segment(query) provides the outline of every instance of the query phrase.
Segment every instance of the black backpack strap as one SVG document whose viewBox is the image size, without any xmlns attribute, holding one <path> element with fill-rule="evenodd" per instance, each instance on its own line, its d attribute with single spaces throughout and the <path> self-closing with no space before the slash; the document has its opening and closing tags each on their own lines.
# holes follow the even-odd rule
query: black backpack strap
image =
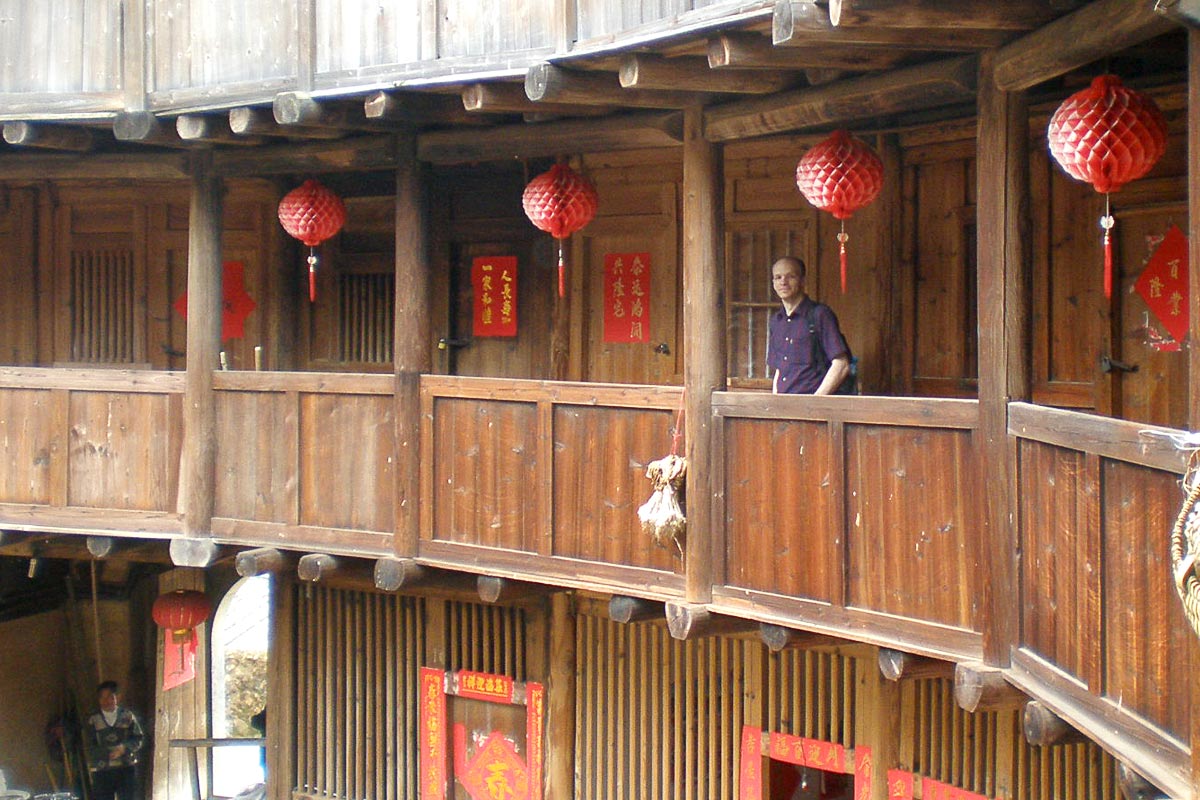
<svg viewBox="0 0 1200 800">
<path fill-rule="evenodd" d="M 805 318 L 810 338 L 811 347 L 812 363 L 819 366 L 822 374 L 828 370 L 831 361 L 827 356 L 819 337 L 813 316 L 819 304 L 814 301 L 809 306 L 806 312 Z"/>
</svg>

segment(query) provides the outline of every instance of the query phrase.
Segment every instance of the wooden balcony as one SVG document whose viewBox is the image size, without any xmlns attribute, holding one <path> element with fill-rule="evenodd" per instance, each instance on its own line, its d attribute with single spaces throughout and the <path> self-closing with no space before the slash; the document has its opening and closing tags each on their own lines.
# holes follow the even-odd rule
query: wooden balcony
<svg viewBox="0 0 1200 800">
<path fill-rule="evenodd" d="M 997 474 L 980 461 L 976 401 L 879 397 L 819 398 L 719 391 L 714 397 L 714 462 L 706 467 L 716 476 L 712 611 L 956 661 L 980 660 L 988 608 L 979 598 L 989 570 L 987 536 L 1011 536 L 1018 584 L 992 607 L 1015 616 L 1009 679 L 1132 762 L 1151 766 L 1160 785 L 1177 787 L 1190 773 L 1188 705 L 1170 701 L 1172 688 L 1188 684 L 1188 631 L 1170 576 L 1168 537 L 1182 498 L 1177 482 L 1187 460 L 1166 438 L 1146 435 L 1145 426 L 1021 403 L 1009 405 L 1009 437 L 1017 474 Z M 645 465 L 670 451 L 682 394 L 679 388 L 422 376 L 420 464 L 396 464 L 394 382 L 392 376 L 306 373 L 217 373 L 217 470 L 212 535 L 219 543 L 375 558 L 402 555 L 436 567 L 663 601 L 683 599 L 683 560 L 642 533 L 635 512 L 650 494 Z M 171 538 L 182 535 L 175 504 L 180 488 L 183 382 L 178 373 L 61 369 L 0 370 L 0 524 L 7 530 Z M 421 516 L 417 553 L 396 552 L 395 476 L 404 469 L 419 469 Z M 997 481 L 1011 481 L 1018 499 L 1013 532 L 988 533 L 981 497 Z"/>
</svg>

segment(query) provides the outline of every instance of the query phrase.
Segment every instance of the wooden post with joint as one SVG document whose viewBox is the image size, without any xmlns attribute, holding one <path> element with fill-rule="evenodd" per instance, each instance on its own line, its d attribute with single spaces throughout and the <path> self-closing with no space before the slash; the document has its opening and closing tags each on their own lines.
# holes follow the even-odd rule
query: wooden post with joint
<svg viewBox="0 0 1200 800">
<path fill-rule="evenodd" d="M 213 378 L 220 348 L 222 313 L 222 259 L 221 252 L 224 188 L 223 180 L 213 168 L 212 153 L 198 152 L 191 157 L 192 188 L 189 221 L 187 288 L 189 314 L 186 329 L 187 358 L 185 380 L 183 423 L 184 432 L 179 484 L 179 512 L 182 516 L 184 537 L 172 540 L 170 547 L 172 559 L 177 566 L 207 567 L 216 555 L 216 547 L 211 538 L 211 524 L 215 500 L 216 454 L 216 406 Z"/>
</svg>

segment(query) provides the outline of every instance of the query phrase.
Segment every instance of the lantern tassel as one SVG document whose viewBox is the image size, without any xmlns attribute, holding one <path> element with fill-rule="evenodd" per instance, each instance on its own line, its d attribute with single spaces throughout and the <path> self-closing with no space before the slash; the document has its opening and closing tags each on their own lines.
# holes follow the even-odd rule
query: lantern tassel
<svg viewBox="0 0 1200 800">
<path fill-rule="evenodd" d="M 844 230 L 844 220 L 842 223 L 843 228 L 836 238 L 839 243 L 840 281 L 841 294 L 845 294 L 847 287 L 847 264 L 846 243 L 849 237 Z"/>
<path fill-rule="evenodd" d="M 560 299 L 565 296 L 565 260 L 564 256 L 563 239 L 558 241 L 559 246 L 558 261 L 558 295 Z"/>
<path fill-rule="evenodd" d="M 1111 231 L 1115 224 L 1115 220 L 1110 211 L 1108 195 L 1106 193 L 1106 208 L 1105 213 L 1100 220 L 1100 225 L 1104 232 L 1103 237 L 1104 259 L 1104 291 L 1106 299 L 1111 299 L 1113 280 L 1113 261 Z"/>
<path fill-rule="evenodd" d="M 308 267 L 308 273 L 309 293 L 310 303 L 315 303 L 316 297 L 316 273 L 317 257 L 314 249 L 310 247 L 310 253 L 307 259 Z"/>
</svg>

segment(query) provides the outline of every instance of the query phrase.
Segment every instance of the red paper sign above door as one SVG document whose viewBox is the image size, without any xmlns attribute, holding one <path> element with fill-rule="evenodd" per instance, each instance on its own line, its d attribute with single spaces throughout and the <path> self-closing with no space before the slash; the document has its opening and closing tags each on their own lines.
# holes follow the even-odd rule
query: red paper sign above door
<svg viewBox="0 0 1200 800">
<path fill-rule="evenodd" d="M 644 343 L 649 341 L 650 331 L 650 253 L 611 253 L 604 256 L 604 304 L 603 341 L 615 343 Z"/>
<path fill-rule="evenodd" d="M 1134 286 L 1150 310 L 1163 325 L 1174 341 L 1156 347 L 1161 350 L 1177 350 L 1189 331 L 1188 240 L 1179 227 L 1172 225 L 1167 231 L 1162 241 L 1150 258 Z"/>
<path fill-rule="evenodd" d="M 478 337 L 513 337 L 517 335 L 517 260 L 515 256 L 487 256 L 475 258 L 472 263 L 471 278 L 473 293 L 473 336 Z"/>
</svg>

